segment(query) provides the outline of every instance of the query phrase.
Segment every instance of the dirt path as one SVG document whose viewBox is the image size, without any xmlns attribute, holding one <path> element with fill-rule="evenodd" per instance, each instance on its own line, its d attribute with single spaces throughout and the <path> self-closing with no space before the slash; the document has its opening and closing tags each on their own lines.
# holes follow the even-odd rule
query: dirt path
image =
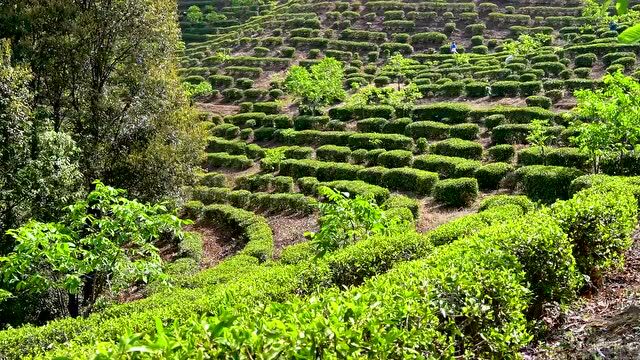
<svg viewBox="0 0 640 360">
<path fill-rule="evenodd" d="M 284 247 L 305 241 L 304 233 L 308 231 L 318 231 L 317 218 L 316 214 L 302 217 L 290 216 L 274 216 L 267 218 L 268 222 L 272 229 L 274 236 L 274 257 L 278 259 Z"/>
<path fill-rule="evenodd" d="M 523 352 L 525 359 L 531 360 L 556 359 L 640 359 L 640 231 L 636 231 L 634 244 L 626 255 L 626 262 L 623 269 L 613 273 L 606 279 L 605 286 L 596 294 L 589 298 L 585 298 L 582 303 L 575 306 L 564 318 L 564 322 L 551 332 L 544 342 L 527 349 Z"/>
</svg>

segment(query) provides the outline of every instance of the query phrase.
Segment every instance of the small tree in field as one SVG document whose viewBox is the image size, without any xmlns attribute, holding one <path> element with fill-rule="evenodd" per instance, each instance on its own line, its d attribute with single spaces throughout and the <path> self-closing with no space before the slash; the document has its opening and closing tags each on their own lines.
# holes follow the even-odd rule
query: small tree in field
<svg viewBox="0 0 640 360">
<path fill-rule="evenodd" d="M 182 226 L 187 223 L 168 212 L 164 206 L 143 204 L 123 197 L 123 190 L 114 189 L 96 181 L 95 188 L 85 199 L 69 207 L 62 221 L 58 223 L 44 223 L 33 221 L 7 233 L 15 239 L 15 246 L 12 252 L 0 259 L 0 283 L 4 289 L 0 297 L 7 299 L 7 291 L 18 297 L 22 294 L 36 294 L 41 295 L 57 293 L 59 298 L 67 298 L 67 312 L 73 317 L 91 312 L 93 305 L 101 295 L 126 288 L 136 281 L 146 281 L 162 274 L 161 260 L 158 249 L 155 244 L 163 235 L 180 238 L 191 235 L 183 233 Z"/>
<path fill-rule="evenodd" d="M 407 73 L 407 67 L 411 65 L 418 64 L 416 60 L 405 58 L 402 54 L 396 53 L 390 58 L 388 63 L 384 66 L 383 71 L 392 73 L 395 78 L 396 82 L 397 89 L 399 90 L 401 84 L 405 81 Z"/>
<path fill-rule="evenodd" d="M 531 131 L 527 137 L 527 141 L 534 146 L 536 146 L 540 148 L 542 158 L 546 163 L 546 157 L 545 148 L 551 136 L 548 133 L 548 128 L 549 122 L 546 120 L 533 120 L 531 123 Z"/>
<path fill-rule="evenodd" d="M 198 23 L 202 22 L 204 18 L 204 14 L 203 13 L 199 7 L 195 5 L 192 5 L 187 9 L 186 16 L 188 20 L 192 23 Z"/>
<path fill-rule="evenodd" d="M 321 214 L 320 221 L 320 230 L 316 233 L 305 233 L 309 237 L 320 254 L 332 251 L 343 247 L 355 242 L 376 234 L 395 234 L 408 230 L 408 222 L 396 216 L 392 216 L 380 208 L 372 198 L 358 195 L 354 198 L 350 198 L 346 195 L 322 185 L 319 189 L 319 194 L 325 197 L 327 201 L 319 204 Z"/>
<path fill-rule="evenodd" d="M 574 111 L 583 121 L 576 122 L 571 126 L 579 134 L 571 140 L 591 157 L 594 173 L 599 171 L 599 159 L 606 153 L 616 153 L 621 161 L 625 155 L 635 151 L 640 141 L 640 84 L 634 79 L 619 73 L 604 76 L 604 87 L 597 90 L 580 90 L 575 93 L 578 103 Z"/>
<path fill-rule="evenodd" d="M 343 85 L 344 72 L 340 62 L 332 58 L 326 58 L 314 65 L 308 70 L 301 66 L 293 66 L 289 71 L 285 80 L 285 86 L 289 93 L 295 96 L 300 104 L 306 107 L 315 115 L 319 107 L 328 105 L 335 101 L 344 99 L 346 95 Z"/>
</svg>

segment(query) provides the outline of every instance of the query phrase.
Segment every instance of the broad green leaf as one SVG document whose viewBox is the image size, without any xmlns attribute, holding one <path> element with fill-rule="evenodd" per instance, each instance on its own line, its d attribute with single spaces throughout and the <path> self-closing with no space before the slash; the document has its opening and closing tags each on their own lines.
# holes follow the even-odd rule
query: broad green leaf
<svg viewBox="0 0 640 360">
<path fill-rule="evenodd" d="M 628 11 L 628 0 L 618 0 L 616 3 L 616 10 L 618 15 L 623 15 L 627 13 Z"/>
<path fill-rule="evenodd" d="M 628 44 L 633 43 L 640 41 L 640 24 L 636 24 L 622 32 L 618 37 L 618 40 L 622 43 Z"/>
</svg>

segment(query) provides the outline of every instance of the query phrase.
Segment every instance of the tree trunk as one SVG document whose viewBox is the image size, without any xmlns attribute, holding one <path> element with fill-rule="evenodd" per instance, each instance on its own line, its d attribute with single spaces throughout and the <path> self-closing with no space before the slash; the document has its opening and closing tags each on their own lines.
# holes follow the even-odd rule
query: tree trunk
<svg viewBox="0 0 640 360">
<path fill-rule="evenodd" d="M 69 297 L 67 308 L 71 317 L 74 318 L 78 317 L 79 313 L 79 305 L 78 296 L 79 295 L 75 294 L 68 293 L 68 297 Z"/>
</svg>

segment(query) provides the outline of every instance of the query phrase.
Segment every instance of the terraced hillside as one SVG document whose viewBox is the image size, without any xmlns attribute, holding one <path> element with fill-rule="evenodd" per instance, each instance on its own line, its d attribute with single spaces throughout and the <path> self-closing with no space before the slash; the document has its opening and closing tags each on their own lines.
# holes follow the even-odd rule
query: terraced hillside
<svg viewBox="0 0 640 360">
<path fill-rule="evenodd" d="M 472 1 L 234 1 L 188 0 L 178 5 L 184 43 L 179 72 L 186 85 L 213 88 L 192 98 L 210 135 L 202 173 L 181 212 L 202 236 L 202 242 L 181 242 L 166 267 L 168 281 L 153 283 L 85 318 L 57 320 L 40 327 L 30 326 L 0 331 L 0 357 L 132 359 L 149 358 L 315 359 L 475 358 L 518 359 L 546 336 L 580 296 L 604 288 L 635 241 L 640 193 L 636 131 L 627 131 L 620 146 L 593 153 L 579 139 L 587 124 L 598 122 L 597 115 L 585 115 L 585 95 L 575 91 L 609 88 L 635 77 L 639 44 L 620 44 L 617 35 L 631 24 L 607 22 L 584 14 L 582 0 Z M 340 61 L 346 97 L 317 108 L 308 108 L 294 96 L 285 78 L 293 66 L 312 69 L 328 57 Z M 640 87 L 625 84 L 628 97 L 614 104 L 619 117 L 639 112 L 633 100 Z M 629 283 L 629 294 L 640 293 L 640 284 Z M 583 112 L 572 111 L 581 101 Z M 587 349 L 585 357 L 601 350 Z M 400 101 L 388 100 L 400 92 Z"/>
</svg>

